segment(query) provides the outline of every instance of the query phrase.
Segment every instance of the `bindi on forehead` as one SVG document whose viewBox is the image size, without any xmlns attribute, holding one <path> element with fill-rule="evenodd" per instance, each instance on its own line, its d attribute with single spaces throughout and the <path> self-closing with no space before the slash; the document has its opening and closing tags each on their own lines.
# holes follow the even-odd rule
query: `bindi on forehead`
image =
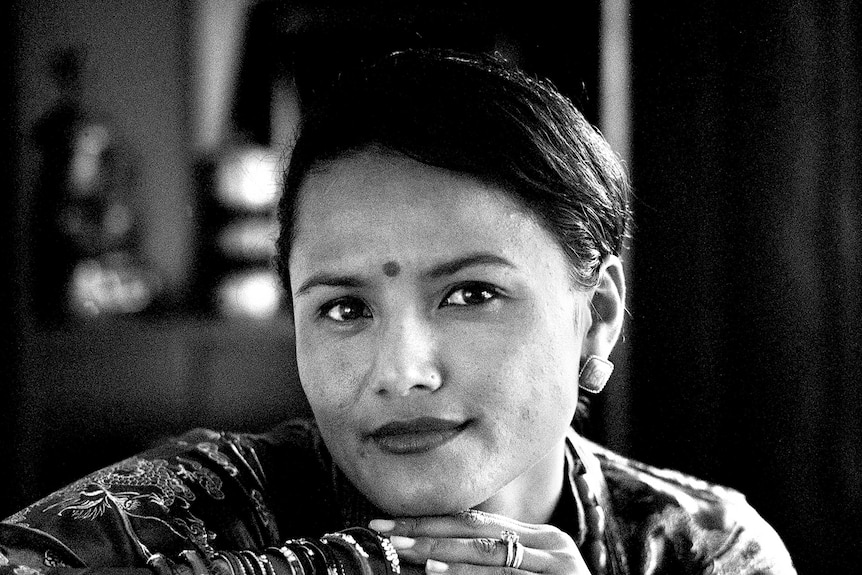
<svg viewBox="0 0 862 575">
<path fill-rule="evenodd" d="M 382 268 L 384 274 L 388 277 L 396 277 L 400 272 L 400 268 L 399 264 L 393 261 L 389 261 L 384 264 Z"/>
</svg>

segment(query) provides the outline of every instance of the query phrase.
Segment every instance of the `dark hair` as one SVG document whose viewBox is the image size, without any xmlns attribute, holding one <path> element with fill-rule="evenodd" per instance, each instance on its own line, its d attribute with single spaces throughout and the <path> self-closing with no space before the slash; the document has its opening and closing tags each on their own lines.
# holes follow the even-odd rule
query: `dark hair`
<svg viewBox="0 0 862 575">
<path fill-rule="evenodd" d="M 628 223 L 628 181 L 621 164 L 601 135 L 567 99 L 548 83 L 533 78 L 499 58 L 485 55 L 468 55 L 436 50 L 418 50 L 393 53 L 374 63 L 342 75 L 334 87 L 306 114 L 292 152 L 279 209 L 281 232 L 277 244 L 276 266 L 283 282 L 289 290 L 288 265 L 300 188 L 307 176 L 331 161 L 373 146 L 418 160 L 425 164 L 470 175 L 507 192 L 536 215 L 559 242 L 572 263 L 572 278 L 583 287 L 595 286 L 603 257 L 621 252 Z"/>
</svg>

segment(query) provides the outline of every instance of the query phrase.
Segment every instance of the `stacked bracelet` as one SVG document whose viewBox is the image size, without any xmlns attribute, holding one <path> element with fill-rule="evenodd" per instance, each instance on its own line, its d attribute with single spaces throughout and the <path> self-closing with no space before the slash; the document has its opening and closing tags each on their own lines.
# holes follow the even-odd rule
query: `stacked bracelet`
<svg viewBox="0 0 862 575">
<path fill-rule="evenodd" d="M 305 575 L 305 570 L 296 553 L 286 546 L 283 546 L 278 548 L 272 547 L 267 549 L 273 551 L 283 558 L 290 571 L 290 575 Z"/>
<path fill-rule="evenodd" d="M 356 541 L 354 537 L 348 534 L 339 532 L 329 533 L 320 538 L 323 544 L 337 549 L 341 549 L 348 558 L 359 574 L 364 575 L 375 575 L 371 569 L 368 559 L 369 555 L 365 549 Z"/>
<path fill-rule="evenodd" d="M 319 539 L 300 538 L 287 540 L 281 547 L 268 547 L 262 552 L 247 550 L 228 551 L 222 550 L 214 553 L 205 561 L 197 551 L 187 550 L 180 553 L 175 563 L 160 554 L 152 554 L 147 564 L 159 575 L 400 575 L 401 571 L 397 553 L 388 538 L 370 529 L 355 527 L 338 532 L 328 533 Z"/>
<path fill-rule="evenodd" d="M 285 542 L 285 545 L 294 547 L 298 552 L 303 552 L 310 562 L 312 566 L 310 573 L 316 575 L 338 575 L 331 571 L 331 567 L 326 560 L 325 556 L 316 547 L 309 539 L 301 538 Z"/>
<path fill-rule="evenodd" d="M 227 554 L 222 552 L 215 552 L 213 564 L 217 565 L 222 562 L 226 567 L 227 575 L 244 575 L 239 564 L 238 564 L 236 559 L 231 554 Z"/>
<path fill-rule="evenodd" d="M 388 538 L 372 530 L 359 527 L 344 529 L 342 532 L 351 536 L 365 549 L 377 549 L 384 556 L 382 561 L 388 575 L 400 575 L 400 565 L 397 553 Z M 370 560 L 378 554 L 369 557 Z M 377 573 L 376 569 L 372 572 Z"/>
</svg>

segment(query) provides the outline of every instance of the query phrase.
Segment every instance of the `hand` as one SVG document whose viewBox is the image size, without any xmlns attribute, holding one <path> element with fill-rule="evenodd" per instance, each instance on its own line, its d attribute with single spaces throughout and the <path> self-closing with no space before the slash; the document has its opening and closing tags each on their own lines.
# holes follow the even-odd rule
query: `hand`
<svg viewBox="0 0 862 575">
<path fill-rule="evenodd" d="M 498 515 L 471 510 L 451 516 L 422 517 L 372 521 L 368 526 L 389 537 L 405 566 L 423 566 L 429 575 L 454 575 L 469 574 L 518 575 L 532 573 L 559 575 L 589 575 L 589 570 L 575 543 L 569 535 L 550 525 L 534 525 L 520 522 Z M 518 569 L 506 567 L 507 546 L 500 537 L 504 530 L 515 531 L 520 537 L 520 543 L 523 547 L 523 561 Z"/>
</svg>

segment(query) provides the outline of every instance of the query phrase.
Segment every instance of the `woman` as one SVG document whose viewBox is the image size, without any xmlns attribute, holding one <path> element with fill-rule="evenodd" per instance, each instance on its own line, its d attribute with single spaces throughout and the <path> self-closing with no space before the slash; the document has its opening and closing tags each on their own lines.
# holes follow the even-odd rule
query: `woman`
<svg viewBox="0 0 862 575">
<path fill-rule="evenodd" d="M 780 538 L 736 492 L 627 460 L 581 438 L 571 428 L 581 390 L 600 392 L 613 369 L 607 359 L 622 329 L 626 286 L 619 256 L 627 227 L 626 178 L 617 160 L 599 135 L 558 92 L 497 60 L 434 52 L 401 52 L 346 77 L 307 118 L 292 154 L 281 205 L 278 268 L 292 296 L 300 380 L 314 413 L 314 422 L 292 422 L 259 437 L 199 431 L 86 478 L 9 518 L 0 528 L 0 563 L 19 574 L 54 566 L 149 566 L 161 573 L 221 573 L 237 575 L 423 571 L 430 573 L 794 573 Z"/>
</svg>

